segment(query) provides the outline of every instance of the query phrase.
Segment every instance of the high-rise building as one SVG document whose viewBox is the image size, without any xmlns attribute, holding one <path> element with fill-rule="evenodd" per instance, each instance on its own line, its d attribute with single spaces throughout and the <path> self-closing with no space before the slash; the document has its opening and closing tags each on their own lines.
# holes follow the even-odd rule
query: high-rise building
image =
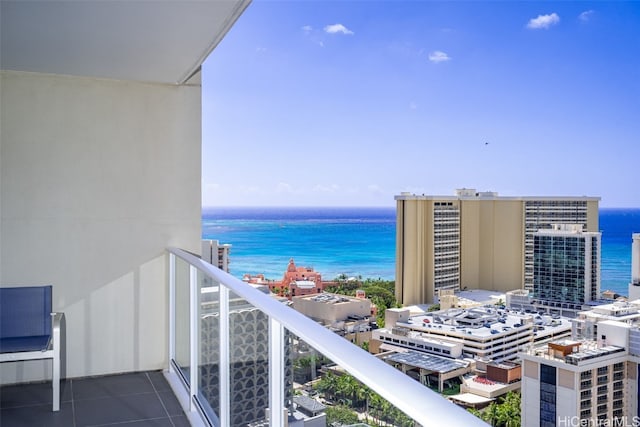
<svg viewBox="0 0 640 427">
<path fill-rule="evenodd" d="M 629 287 L 629 299 L 631 300 L 640 299 L 640 233 L 632 233 L 632 253 L 631 276 L 631 281 Z"/>
<path fill-rule="evenodd" d="M 459 189 L 454 196 L 419 195 L 404 193 L 395 197 L 397 205 L 396 256 L 396 297 L 403 305 L 432 302 L 440 289 L 484 289 L 504 292 L 517 288 L 533 290 L 534 250 L 534 234 L 540 229 L 551 228 L 552 224 L 564 223 L 579 224 L 588 232 L 598 232 L 598 197 L 502 197 L 493 192 L 478 192 L 474 189 Z"/>
<path fill-rule="evenodd" d="M 592 342 L 581 342 L 568 340 L 549 343 L 546 347 L 521 354 L 523 366 L 522 389 L 522 426 L 595 425 L 596 420 L 621 420 L 632 412 L 630 400 L 624 398 L 625 384 L 628 378 L 626 372 L 632 372 L 628 354 L 622 346 L 597 346 Z M 637 372 L 636 362 L 633 368 Z"/>
<path fill-rule="evenodd" d="M 229 268 L 230 260 L 231 244 L 220 244 L 218 240 L 202 240 L 202 259 L 208 262 L 226 272 L 230 272 Z"/>
<path fill-rule="evenodd" d="M 534 235 L 534 297 L 540 300 L 561 302 L 573 304 L 581 304 L 599 299 L 600 290 L 600 266 L 601 232 L 583 232 L 582 225 L 572 224 L 553 224 L 551 229 L 538 230 Z"/>
<path fill-rule="evenodd" d="M 637 397 L 639 382 L 640 330 L 637 325 L 623 319 L 598 321 L 598 336 L 596 340 L 560 340 L 541 346 L 533 346 L 520 353 L 522 364 L 522 426 L 621 425 L 631 425 L 632 420 L 638 420 L 639 401 Z"/>
</svg>

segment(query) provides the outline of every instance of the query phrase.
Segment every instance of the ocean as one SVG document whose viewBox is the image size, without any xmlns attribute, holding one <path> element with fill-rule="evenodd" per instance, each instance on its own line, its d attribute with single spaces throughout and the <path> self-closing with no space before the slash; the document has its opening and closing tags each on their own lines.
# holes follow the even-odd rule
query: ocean
<svg viewBox="0 0 640 427">
<path fill-rule="evenodd" d="M 395 280 L 395 207 L 365 208 L 312 208 L 302 207 L 270 208 L 220 208 L 206 208 L 202 214 L 203 239 L 213 239 L 232 245 L 230 270 L 233 275 L 240 278 L 245 274 L 263 274 L 270 279 L 280 279 L 292 257 L 298 266 L 313 267 L 324 279 L 329 280 L 343 274 L 349 277 L 376 278 Z M 640 231 L 640 209 L 622 209 L 602 208 L 600 212 L 600 229 L 602 233 L 601 289 L 627 295 L 631 272 L 631 233 Z"/>
</svg>

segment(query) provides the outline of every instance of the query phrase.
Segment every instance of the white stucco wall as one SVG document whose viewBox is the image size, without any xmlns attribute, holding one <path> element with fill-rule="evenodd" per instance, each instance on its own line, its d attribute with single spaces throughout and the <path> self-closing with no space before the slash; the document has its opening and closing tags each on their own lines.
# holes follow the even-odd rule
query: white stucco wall
<svg viewBox="0 0 640 427">
<path fill-rule="evenodd" d="M 1 226 L 0 231 L 0 281 L 2 285 L 52 284 L 54 291 L 54 310 L 66 313 L 67 351 L 66 373 L 69 377 L 162 368 L 167 366 L 168 327 L 166 246 L 177 246 L 195 252 L 200 251 L 201 172 L 201 91 L 199 86 L 176 86 L 2 71 L 0 83 L 1 104 L 0 149 Z M 1 382 L 36 379 L 49 373 L 49 362 L 38 361 L 27 364 L 1 364 Z"/>
<path fill-rule="evenodd" d="M 540 382 L 538 379 L 523 377 L 521 387 L 522 398 L 521 411 L 521 425 L 524 427 L 536 427 L 540 425 Z"/>
</svg>

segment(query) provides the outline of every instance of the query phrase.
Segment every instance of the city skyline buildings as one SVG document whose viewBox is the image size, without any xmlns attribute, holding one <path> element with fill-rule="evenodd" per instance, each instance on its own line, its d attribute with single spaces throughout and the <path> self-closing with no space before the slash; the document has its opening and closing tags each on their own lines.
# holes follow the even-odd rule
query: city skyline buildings
<svg viewBox="0 0 640 427">
<path fill-rule="evenodd" d="M 458 189 L 453 196 L 403 194 L 396 196 L 396 298 L 404 305 L 421 304 L 434 302 L 440 290 L 482 289 L 503 292 L 519 289 L 534 290 L 534 235 L 540 229 L 551 228 L 552 224 L 579 224 L 588 232 L 599 232 L 598 197 L 503 197 L 494 192 L 478 192 L 474 189 Z"/>
<path fill-rule="evenodd" d="M 636 3 L 531 2 L 523 4 L 476 2 L 257 2 L 248 9 L 205 64 L 203 72 L 203 162 L 202 198 L 204 206 L 390 206 L 399 192 L 445 194 L 449 189 L 472 185 L 483 191 L 498 191 L 504 195 L 529 195 L 600 194 L 603 207 L 640 207 L 640 193 L 634 190 L 634 174 L 640 153 L 634 137 L 640 133 L 638 117 L 640 96 L 639 61 L 640 6 Z M 320 166 L 322 173 L 309 173 L 309 169 Z M 298 160 L 292 174 L 292 155 Z"/>
</svg>

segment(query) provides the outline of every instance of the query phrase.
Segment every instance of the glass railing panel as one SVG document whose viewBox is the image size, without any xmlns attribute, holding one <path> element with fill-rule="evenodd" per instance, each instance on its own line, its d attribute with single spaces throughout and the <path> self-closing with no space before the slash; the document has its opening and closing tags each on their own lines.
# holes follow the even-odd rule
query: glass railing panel
<svg viewBox="0 0 640 427">
<path fill-rule="evenodd" d="M 427 388 L 422 378 L 418 381 L 373 356 L 325 327 L 295 311 L 285 304 L 183 251 L 171 248 L 170 253 L 177 255 L 172 271 L 172 298 L 173 338 L 170 350 L 172 361 L 186 381 L 192 378 L 189 389 L 197 404 L 189 407 L 189 416 L 209 418 L 211 425 L 238 426 L 258 425 L 269 418 L 271 427 L 286 425 L 283 418 L 288 417 L 291 425 L 296 417 L 325 417 L 317 425 L 326 425 L 326 419 L 357 419 L 369 425 L 440 425 L 463 426 L 485 425 L 482 421 Z M 337 381 L 332 376 L 341 378 L 340 388 L 334 390 L 323 382 Z M 189 299 L 190 281 L 194 295 Z M 190 366 L 198 366 L 192 373 Z"/>
<path fill-rule="evenodd" d="M 229 425 L 233 427 L 245 426 L 265 419 L 269 401 L 269 318 L 265 313 L 231 291 L 229 297 Z"/>
<path fill-rule="evenodd" d="M 308 422 L 326 423 L 322 425 L 350 425 L 359 423 L 372 426 L 385 426 L 416 427 L 421 425 L 354 377 L 348 370 L 337 364 L 320 351 L 314 348 L 298 337 L 290 333 L 290 353 L 293 369 L 293 403 L 290 408 L 290 422 L 294 419 L 304 419 Z M 354 344 L 344 339 L 344 345 L 353 346 L 353 351 L 363 351 Z M 389 389 L 394 384 L 388 384 Z"/>
<path fill-rule="evenodd" d="M 174 297 L 175 305 L 175 351 L 174 362 L 187 386 L 190 382 L 190 286 L 190 265 L 184 260 L 180 258 L 176 258 L 175 267 L 175 293 Z"/>
<path fill-rule="evenodd" d="M 198 400 L 202 409 L 213 425 L 219 425 L 220 403 L 220 283 L 198 271 L 197 275 L 199 332 L 198 361 Z"/>
</svg>

